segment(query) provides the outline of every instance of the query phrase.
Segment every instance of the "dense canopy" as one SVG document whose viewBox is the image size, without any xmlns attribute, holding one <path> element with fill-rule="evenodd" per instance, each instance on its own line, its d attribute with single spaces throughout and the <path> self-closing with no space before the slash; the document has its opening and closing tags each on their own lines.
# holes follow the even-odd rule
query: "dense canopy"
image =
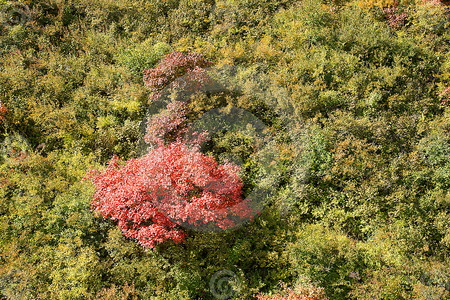
<svg viewBox="0 0 450 300">
<path fill-rule="evenodd" d="M 448 6 L 436 0 L 100 0 L 29 0 L 0 2 L 0 299 L 327 299 L 445 299 L 450 297 L 450 29 Z M 243 116 L 239 126 L 221 125 L 208 137 L 200 130 L 197 144 L 187 137 L 192 124 L 211 126 L 201 116 L 218 108 L 225 115 L 235 107 L 248 112 L 265 126 L 260 126 Z M 260 133 L 265 130 L 274 138 L 270 144 Z"/>
</svg>

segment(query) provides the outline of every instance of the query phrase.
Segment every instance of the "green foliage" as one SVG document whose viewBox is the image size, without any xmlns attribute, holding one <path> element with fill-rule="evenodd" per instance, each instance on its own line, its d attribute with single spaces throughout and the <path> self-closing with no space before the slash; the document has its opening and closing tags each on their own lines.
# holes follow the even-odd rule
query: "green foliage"
<svg viewBox="0 0 450 300">
<path fill-rule="evenodd" d="M 162 59 L 163 55 L 167 54 L 171 52 L 171 48 L 168 44 L 160 42 L 153 45 L 151 39 L 144 41 L 136 46 L 132 47 L 129 47 L 118 54 L 116 60 L 121 64 L 127 66 L 137 82 L 142 81 L 142 73 L 145 68 L 153 68 L 160 59 Z"/>
<path fill-rule="evenodd" d="M 418 2 L 412 15 L 414 19 L 413 18 L 412 27 L 416 30 L 420 31 L 431 32 L 441 34 L 448 29 L 447 9 L 441 2 L 437 1 L 422 1 Z"/>
<path fill-rule="evenodd" d="M 445 299 L 449 297 L 450 205 L 450 111 L 439 96 L 450 84 L 448 8 L 437 1 L 399 1 L 398 6 L 407 16 L 405 27 L 390 27 L 384 8 L 394 5 L 393 1 L 249 0 L 224 1 L 130 0 L 23 1 L 31 8 L 27 23 L 15 26 L 0 25 L 0 100 L 7 110 L 0 126 L 0 299 L 214 299 L 208 281 L 219 270 L 232 270 L 240 280 L 241 289 L 234 299 L 253 299 L 257 293 L 278 293 L 280 281 L 292 286 L 310 281 L 324 288 L 329 299 Z M 191 98 L 189 120 L 194 121 L 207 111 L 220 107 L 237 107 L 247 110 L 265 125 L 273 141 L 257 154 L 257 139 L 250 128 L 238 128 L 217 134 L 204 150 L 220 159 L 233 155 L 242 161 L 247 194 L 257 185 L 271 191 L 266 208 L 254 221 L 233 231 L 216 234 L 189 232 L 186 244 L 162 243 L 155 252 L 146 253 L 132 241 L 125 239 L 112 223 L 92 214 L 90 202 L 94 187 L 81 179 L 92 166 L 101 170 L 114 154 L 124 159 L 138 157 L 149 92 L 143 85 L 141 69 L 154 67 L 164 55 L 176 50 L 200 52 L 216 64 L 210 74 L 218 85 Z M 0 0 L 1 10 L 10 2 Z"/>
<path fill-rule="evenodd" d="M 364 253 L 357 247 L 353 241 L 344 235 L 326 229 L 316 225 L 306 225 L 297 232 L 295 242 L 291 243 L 287 250 L 293 269 L 299 278 L 297 284 L 302 284 L 305 277 L 324 286 L 327 294 L 332 295 L 334 299 L 348 299 L 348 294 L 351 289 L 352 284 L 360 280 L 364 267 Z"/>
</svg>

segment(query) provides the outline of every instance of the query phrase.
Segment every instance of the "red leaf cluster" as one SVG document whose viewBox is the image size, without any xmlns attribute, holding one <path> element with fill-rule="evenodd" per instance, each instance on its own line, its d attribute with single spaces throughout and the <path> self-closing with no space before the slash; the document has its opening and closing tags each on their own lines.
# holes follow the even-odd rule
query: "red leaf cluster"
<svg viewBox="0 0 450 300">
<path fill-rule="evenodd" d="M 0 124 L 5 118 L 4 114 L 5 115 L 7 111 L 7 110 L 6 106 L 1 102 L 0 103 Z"/>
<path fill-rule="evenodd" d="M 190 147 L 184 143 L 176 142 L 167 146 L 161 145 L 141 158 L 129 160 L 125 165 L 120 165 L 117 157 L 110 161 L 105 172 L 101 173 L 92 173 L 88 176 L 92 181 L 96 189 L 92 203 L 95 210 L 100 213 L 103 217 L 118 221 L 118 225 L 126 237 L 136 239 L 144 248 L 153 248 L 158 244 L 171 238 L 176 244 L 184 241 L 184 232 L 176 229 L 176 225 L 185 222 L 195 225 L 205 224 L 211 221 L 223 230 L 235 224 L 227 217 L 231 214 L 244 218 L 251 217 L 251 212 L 248 208 L 247 201 L 242 201 L 241 195 L 242 183 L 238 175 L 239 167 L 228 163 L 218 166 L 214 158 L 203 155 L 199 150 L 199 146 Z"/>
<path fill-rule="evenodd" d="M 407 14 L 403 12 L 401 14 L 397 6 L 399 4 L 395 1 L 394 6 L 388 8 L 384 8 L 383 10 L 387 19 L 388 19 L 389 26 L 392 28 L 398 29 L 405 25 L 405 21 L 408 18 Z"/>
<path fill-rule="evenodd" d="M 162 90 L 170 85 L 171 88 L 182 89 L 192 92 L 201 88 L 211 80 L 203 68 L 210 67 L 212 63 L 204 58 L 201 54 L 188 52 L 186 55 L 179 51 L 176 51 L 164 56 L 157 67 L 143 70 L 144 75 L 143 79 L 146 86 L 153 90 L 149 100 L 154 101 L 160 98 Z"/>
<path fill-rule="evenodd" d="M 438 95 L 442 98 L 441 103 L 441 104 L 445 106 L 448 105 L 448 104 L 450 100 L 450 87 L 446 87 L 443 92 Z"/>
<path fill-rule="evenodd" d="M 165 140 L 167 142 L 175 141 L 183 136 L 187 132 L 188 121 L 186 117 L 187 106 L 184 102 L 180 101 L 175 101 L 168 104 L 166 109 L 160 113 L 152 116 L 147 122 L 146 134 L 144 137 L 144 141 L 149 144 L 158 140 L 159 139 Z"/>
</svg>

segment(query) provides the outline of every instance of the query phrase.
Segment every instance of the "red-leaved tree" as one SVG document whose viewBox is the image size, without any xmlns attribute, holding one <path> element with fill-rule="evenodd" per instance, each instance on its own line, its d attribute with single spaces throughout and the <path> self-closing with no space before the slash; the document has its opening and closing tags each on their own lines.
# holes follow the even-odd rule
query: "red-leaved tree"
<svg viewBox="0 0 450 300">
<path fill-rule="evenodd" d="M 110 161 L 105 172 L 92 172 L 88 176 L 92 181 L 96 189 L 92 202 L 94 209 L 104 217 L 117 221 L 120 228 L 126 237 L 135 239 L 146 248 L 153 248 L 158 244 L 166 240 L 170 239 L 177 243 L 184 241 L 184 232 L 176 228 L 177 224 L 186 223 L 199 226 L 211 222 L 223 230 L 235 224 L 229 219 L 229 215 L 235 215 L 241 218 L 251 218 L 252 212 L 248 206 L 248 201 L 242 201 L 242 182 L 238 175 L 239 167 L 229 163 L 218 165 L 213 157 L 206 156 L 199 151 L 199 145 L 176 142 L 167 146 L 162 143 L 140 159 L 132 159 L 121 165 L 119 159 L 115 158 Z"/>
<path fill-rule="evenodd" d="M 203 226 L 208 225 L 224 230 L 236 224 L 231 217 L 236 216 L 242 219 L 251 219 L 255 212 L 250 209 L 249 199 L 242 201 L 242 181 L 238 174 L 240 167 L 230 163 L 218 164 L 213 157 L 206 156 L 200 152 L 200 146 L 207 138 L 207 133 L 193 134 L 190 140 L 184 136 L 188 130 L 190 125 L 186 117 L 188 107 L 185 101 L 175 100 L 168 104 L 165 110 L 150 117 L 147 123 L 147 130 L 144 140 L 153 146 L 148 149 L 148 153 L 140 158 L 122 162 L 114 156 L 103 173 L 93 170 L 87 175 L 94 185 L 96 190 L 92 200 L 93 209 L 104 217 L 116 221 L 125 237 L 135 239 L 146 249 L 152 248 L 166 240 L 173 240 L 176 244 L 184 241 L 185 234 L 177 225 Z M 180 52 L 175 52 L 166 56 L 156 68 L 144 70 L 144 81 L 152 90 L 151 100 L 160 100 L 161 91 L 168 86 L 190 95 L 211 80 L 203 67 L 211 65 L 200 54 L 192 53 L 185 55 Z"/>
</svg>

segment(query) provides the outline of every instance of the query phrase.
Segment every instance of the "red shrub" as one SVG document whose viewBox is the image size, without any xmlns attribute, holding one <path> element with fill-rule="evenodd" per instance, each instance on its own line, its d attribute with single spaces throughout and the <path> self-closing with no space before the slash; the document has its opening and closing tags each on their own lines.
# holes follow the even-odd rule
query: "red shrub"
<svg viewBox="0 0 450 300">
<path fill-rule="evenodd" d="M 387 19 L 388 19 L 389 26 L 392 28 L 398 29 L 404 26 L 405 25 L 405 21 L 407 18 L 407 14 L 403 12 L 400 12 L 397 6 L 399 4 L 395 1 L 393 6 L 388 8 L 384 8 L 383 10 Z"/>
<path fill-rule="evenodd" d="M 211 222 L 224 229 L 235 224 L 227 217 L 232 214 L 243 218 L 251 217 L 251 212 L 246 201 L 242 201 L 241 194 L 242 185 L 241 180 L 237 174 L 239 167 L 228 163 L 218 166 L 215 160 L 200 153 L 198 145 L 189 146 L 183 143 L 177 142 L 167 146 L 161 143 L 158 148 L 152 150 L 142 158 L 129 160 L 125 165 L 119 165 L 119 160 L 115 158 L 111 160 L 106 171 L 102 173 L 95 172 L 88 175 L 96 187 L 96 191 L 93 197 L 93 208 L 107 218 L 118 221 L 118 225 L 126 237 L 136 239 L 144 248 L 153 248 L 158 244 L 169 239 L 177 243 L 184 241 L 184 232 L 176 229 L 176 225 L 185 222 L 197 226 Z"/>
<path fill-rule="evenodd" d="M 443 92 L 438 95 L 442 98 L 441 103 L 443 105 L 448 105 L 448 104 L 450 100 L 450 87 L 446 87 L 448 88 L 445 88 Z"/>
<path fill-rule="evenodd" d="M 185 56 L 181 51 L 176 51 L 164 56 L 157 67 L 143 70 L 144 75 L 143 79 L 146 86 L 152 89 L 152 93 L 149 100 L 154 101 L 159 99 L 163 89 L 169 86 L 173 88 L 184 90 L 190 92 L 194 92 L 201 88 L 210 81 L 210 78 L 203 68 L 211 66 L 212 62 L 206 60 L 201 54 L 195 53 L 187 53 Z"/>
</svg>

